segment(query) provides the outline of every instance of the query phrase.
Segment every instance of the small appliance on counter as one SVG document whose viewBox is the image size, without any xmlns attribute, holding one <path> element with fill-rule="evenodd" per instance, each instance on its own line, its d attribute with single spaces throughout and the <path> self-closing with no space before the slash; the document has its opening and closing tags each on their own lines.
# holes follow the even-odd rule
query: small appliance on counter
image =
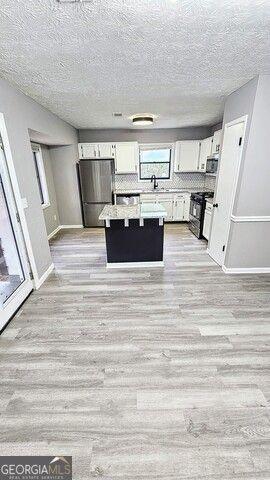
<svg viewBox="0 0 270 480">
<path fill-rule="evenodd" d="M 203 238 L 203 231 L 204 217 L 206 202 L 206 198 L 213 198 L 215 192 L 199 192 L 191 194 L 190 208 L 189 221 L 189 228 L 196 237 L 200 239 Z"/>
<path fill-rule="evenodd" d="M 217 174 L 218 164 L 219 158 L 219 154 L 217 153 L 213 155 L 208 157 L 207 156 L 206 167 L 206 174 L 210 174 L 215 175 Z"/>
</svg>

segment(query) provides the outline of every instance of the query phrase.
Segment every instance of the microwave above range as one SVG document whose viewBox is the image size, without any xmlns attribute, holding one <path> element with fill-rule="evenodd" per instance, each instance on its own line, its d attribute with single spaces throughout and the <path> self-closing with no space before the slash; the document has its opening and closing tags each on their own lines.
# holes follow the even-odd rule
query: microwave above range
<svg viewBox="0 0 270 480">
<path fill-rule="evenodd" d="M 217 173 L 218 166 L 219 156 L 218 154 L 214 154 L 214 155 L 207 157 L 206 166 L 206 173 L 216 175 Z"/>
</svg>

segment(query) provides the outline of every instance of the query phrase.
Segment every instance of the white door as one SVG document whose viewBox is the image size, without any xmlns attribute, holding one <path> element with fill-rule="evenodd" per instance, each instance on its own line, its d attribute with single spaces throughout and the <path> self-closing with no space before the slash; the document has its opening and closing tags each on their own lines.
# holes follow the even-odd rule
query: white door
<svg viewBox="0 0 270 480">
<path fill-rule="evenodd" d="M 2 142 L 0 136 L 0 330 L 2 329 L 26 298 L 33 288 L 32 280 L 30 278 L 28 262 L 19 216 L 17 209 L 9 174 Z"/>
<path fill-rule="evenodd" d="M 116 143 L 115 152 L 115 174 L 133 173 L 137 173 L 138 163 L 138 142 L 122 142 L 120 143 Z"/>
<path fill-rule="evenodd" d="M 223 145 L 222 149 L 218 175 L 216 195 L 213 204 L 213 215 L 212 226 L 209 245 L 209 252 L 212 258 L 220 265 L 224 264 L 226 245 L 229 231 L 230 219 L 235 193 L 244 138 L 245 126 L 246 118 L 225 125 Z"/>
<path fill-rule="evenodd" d="M 206 165 L 207 157 L 211 155 L 212 145 L 213 137 L 209 137 L 204 139 L 201 141 L 200 153 L 199 160 L 199 171 L 204 172 L 206 171 Z"/>
<path fill-rule="evenodd" d="M 182 141 L 176 142 L 175 159 L 175 172 L 197 172 L 199 168 L 200 141 L 194 140 L 189 141 Z"/>
</svg>

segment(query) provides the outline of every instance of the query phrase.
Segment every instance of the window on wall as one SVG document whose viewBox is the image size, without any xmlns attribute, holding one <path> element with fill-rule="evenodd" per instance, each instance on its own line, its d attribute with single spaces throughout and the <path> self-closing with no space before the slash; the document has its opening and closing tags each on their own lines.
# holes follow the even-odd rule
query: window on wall
<svg viewBox="0 0 270 480">
<path fill-rule="evenodd" d="M 153 174 L 158 179 L 164 179 L 162 180 L 170 179 L 171 170 L 172 152 L 172 145 L 140 145 L 139 166 L 139 170 L 140 180 L 150 180 Z"/>
<path fill-rule="evenodd" d="M 37 181 L 39 192 L 41 204 L 44 209 L 50 205 L 47 185 L 45 172 L 43 160 L 40 146 L 35 144 L 32 144 L 32 150 L 35 169 Z"/>
</svg>

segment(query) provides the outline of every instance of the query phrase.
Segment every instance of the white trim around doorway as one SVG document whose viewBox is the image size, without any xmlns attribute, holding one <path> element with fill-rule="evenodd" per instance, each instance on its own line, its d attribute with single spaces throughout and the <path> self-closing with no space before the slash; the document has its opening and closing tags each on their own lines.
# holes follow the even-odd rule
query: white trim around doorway
<svg viewBox="0 0 270 480">
<path fill-rule="evenodd" d="M 6 160 L 8 170 L 16 203 L 17 208 L 21 222 L 21 226 L 25 243 L 26 249 L 34 279 L 35 282 L 39 280 L 37 268 L 32 248 L 29 232 L 27 224 L 21 195 L 18 183 L 14 164 L 11 150 L 8 135 L 4 117 L 3 113 L 0 112 L 0 129 Z"/>
<path fill-rule="evenodd" d="M 47 236 L 48 240 L 52 239 L 60 230 L 65 229 L 79 229 L 83 228 L 83 225 L 79 224 L 80 225 L 60 225 Z"/>
</svg>

